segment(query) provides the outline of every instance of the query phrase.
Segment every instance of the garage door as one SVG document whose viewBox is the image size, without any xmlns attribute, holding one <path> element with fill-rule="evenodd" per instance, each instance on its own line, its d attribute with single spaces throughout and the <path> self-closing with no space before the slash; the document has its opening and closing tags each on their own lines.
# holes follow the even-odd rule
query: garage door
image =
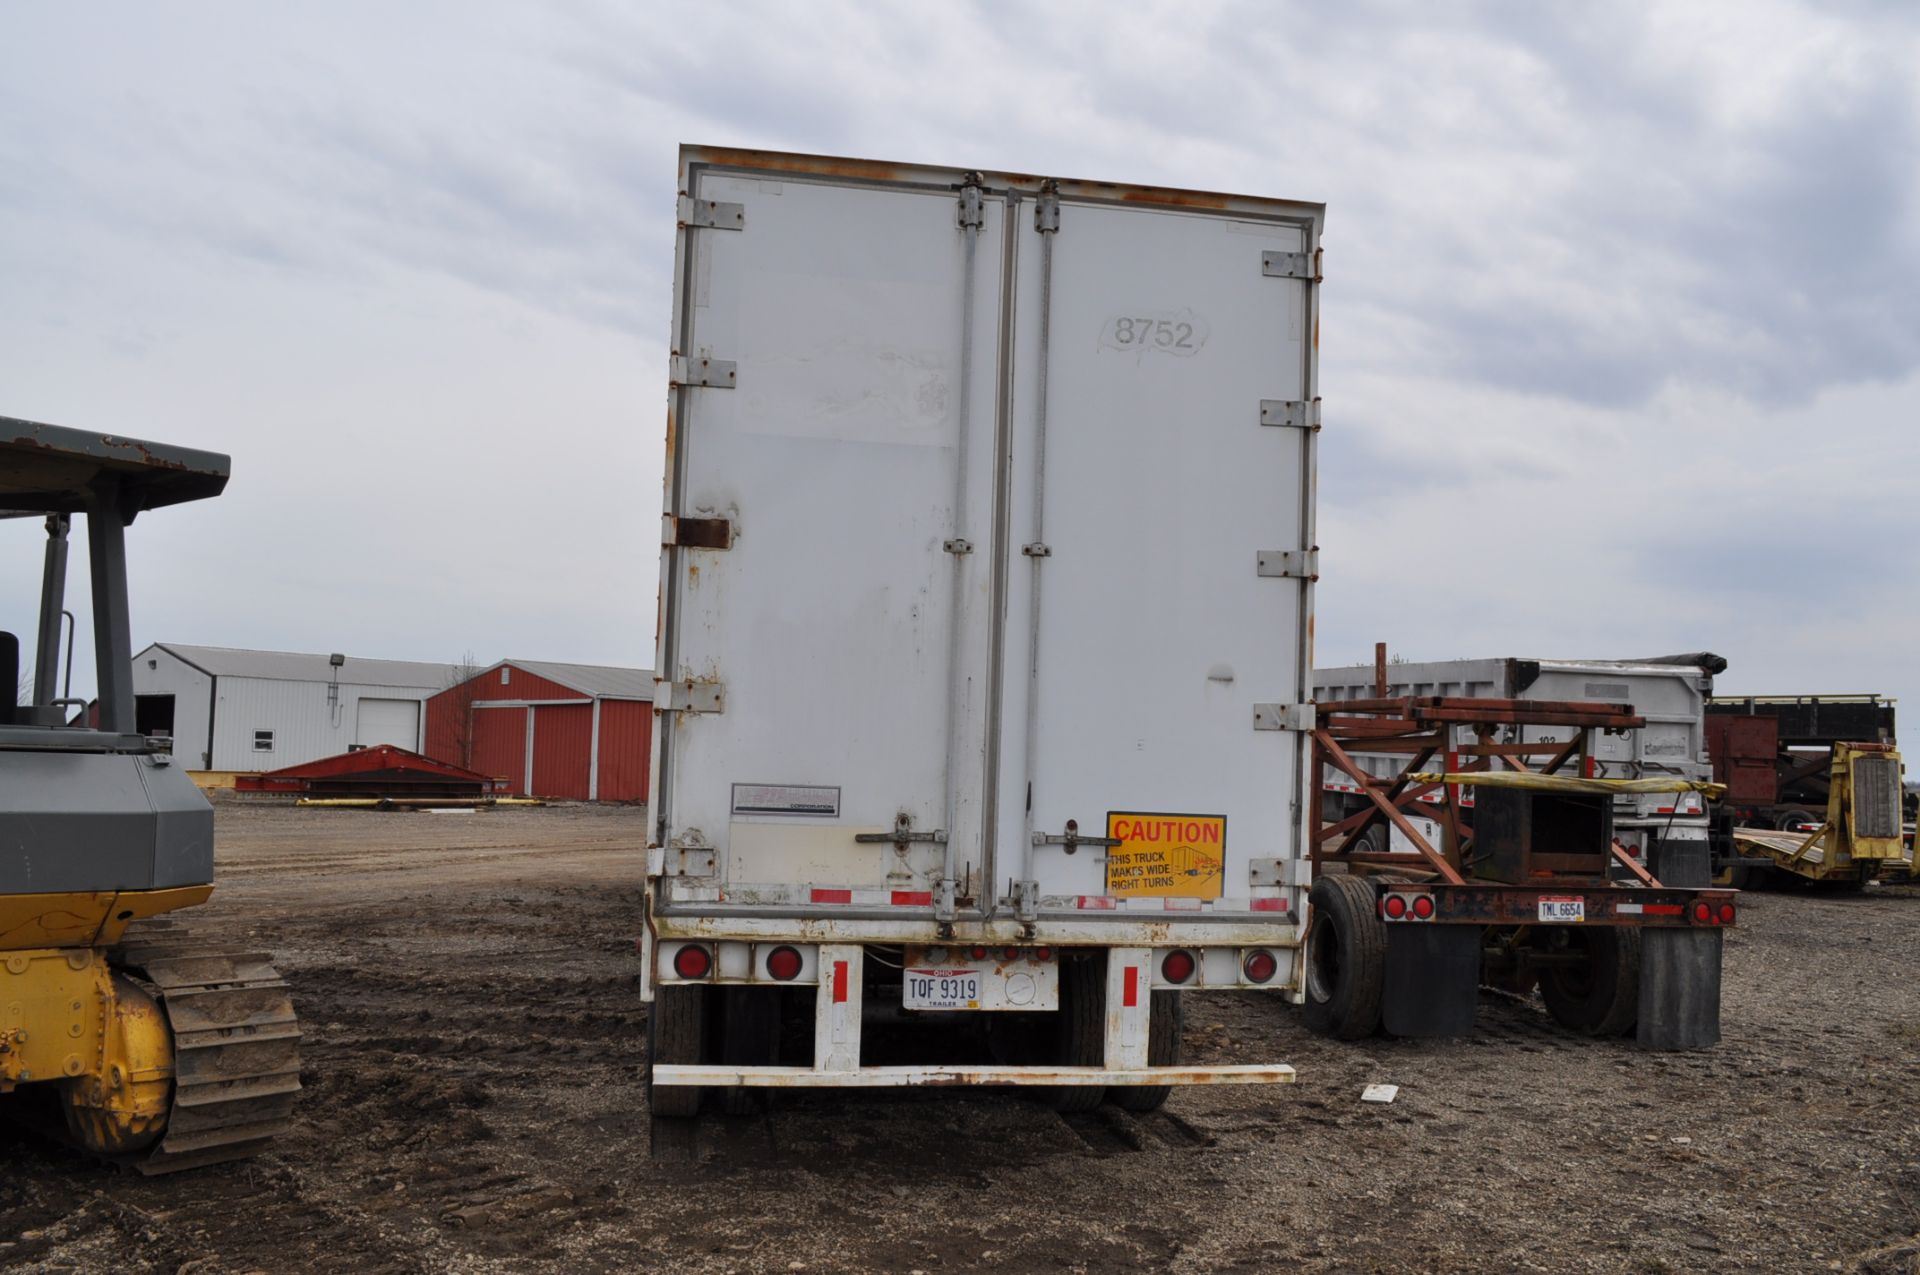
<svg viewBox="0 0 1920 1275">
<path fill-rule="evenodd" d="M 418 701 L 407 699 L 363 698 L 358 701 L 356 735 L 356 743 L 363 748 L 387 744 L 414 751 L 419 745 L 418 727 L 420 706 Z"/>
<path fill-rule="evenodd" d="M 475 706 L 473 719 L 472 769 L 491 778 L 508 780 L 508 792 L 524 796 L 527 789 L 527 730 L 529 709 L 524 707 L 495 707 Z"/>
</svg>

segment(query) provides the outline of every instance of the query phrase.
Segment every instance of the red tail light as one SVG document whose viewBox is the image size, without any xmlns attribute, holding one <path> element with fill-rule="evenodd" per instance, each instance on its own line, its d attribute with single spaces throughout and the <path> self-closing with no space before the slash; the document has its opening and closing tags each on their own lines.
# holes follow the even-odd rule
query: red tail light
<svg viewBox="0 0 1920 1275">
<path fill-rule="evenodd" d="M 1005 961 L 1011 962 L 1019 959 L 1020 953 L 1019 947 L 1011 946 L 1004 948 L 1002 954 Z"/>
<path fill-rule="evenodd" d="M 977 945 L 970 949 L 970 957 L 975 961 L 984 961 L 988 955 L 988 950 L 983 946 Z"/>
<path fill-rule="evenodd" d="M 1712 922 L 1714 913 L 1710 905 L 1705 902 L 1698 902 L 1693 905 L 1692 916 L 1695 922 L 1704 924 Z"/>
<path fill-rule="evenodd" d="M 686 945 L 677 950 L 673 959 L 673 967 L 676 974 L 683 979 L 700 979 L 706 977 L 712 968 L 712 957 L 708 948 L 698 945 Z"/>
<path fill-rule="evenodd" d="M 1432 896 L 1421 894 L 1414 897 L 1411 906 L 1413 914 L 1417 919 L 1429 919 L 1434 915 L 1435 905 Z"/>
<path fill-rule="evenodd" d="M 1407 910 L 1407 902 L 1403 896 L 1396 894 L 1389 894 L 1384 898 L 1383 909 L 1386 916 L 1392 919 L 1399 919 L 1405 917 Z"/>
<path fill-rule="evenodd" d="M 1730 902 L 1720 904 L 1718 911 L 1718 919 L 1721 924 L 1731 924 L 1735 920 L 1736 912 L 1735 905 Z"/>
<path fill-rule="evenodd" d="M 769 953 L 766 962 L 767 973 L 773 978 L 780 981 L 790 981 L 799 975 L 803 966 L 802 957 L 796 949 L 788 946 L 780 946 Z"/>
<path fill-rule="evenodd" d="M 1249 982 L 1265 984 L 1276 975 L 1278 967 L 1277 960 L 1272 953 L 1264 951 L 1255 951 L 1246 957 L 1243 967 L 1245 976 Z"/>
<path fill-rule="evenodd" d="M 1167 954 L 1163 959 L 1162 974 L 1166 981 L 1176 984 L 1184 983 L 1191 979 L 1196 969 L 1196 962 L 1192 953 L 1182 950 L 1177 950 Z"/>
<path fill-rule="evenodd" d="M 1041 946 L 1033 950 L 1033 955 L 1036 960 L 1043 962 L 1052 960 L 1054 954 L 1052 948 L 1047 946 Z"/>
</svg>

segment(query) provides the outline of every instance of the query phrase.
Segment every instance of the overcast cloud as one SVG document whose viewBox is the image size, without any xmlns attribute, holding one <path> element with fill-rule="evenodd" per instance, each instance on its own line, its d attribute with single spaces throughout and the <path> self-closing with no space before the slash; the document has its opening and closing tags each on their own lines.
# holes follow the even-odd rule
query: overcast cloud
<svg viewBox="0 0 1920 1275">
<path fill-rule="evenodd" d="M 1367 657 L 1376 638 L 1415 658 L 1508 654 L 1615 657 L 1710 647 L 1732 659 L 1725 690 L 1920 693 L 1909 652 L 1920 617 L 1920 464 L 1920 19 L 1903 6 L 1731 2 L 1723 4 L 706 4 L 651 12 L 636 4 L 119 4 L 0 7 L 0 413 L 210 448 L 235 457 L 228 497 L 143 518 L 133 536 L 135 646 L 158 639 L 449 661 L 461 654 L 651 664 L 676 144 L 736 144 L 1231 190 L 1328 202 L 1319 652 L 1323 663 Z M 37 529 L 0 525 L 0 627 L 30 630 Z"/>
</svg>

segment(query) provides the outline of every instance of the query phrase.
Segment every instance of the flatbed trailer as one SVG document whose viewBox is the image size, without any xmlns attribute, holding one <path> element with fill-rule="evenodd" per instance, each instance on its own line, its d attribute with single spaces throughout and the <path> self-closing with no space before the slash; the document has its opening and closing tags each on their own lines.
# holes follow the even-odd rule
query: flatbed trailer
<svg viewBox="0 0 1920 1275">
<path fill-rule="evenodd" d="M 1306 953 L 1306 1013 L 1311 1026 L 1336 1037 L 1359 1038 L 1381 1028 L 1399 1037 L 1453 1036 L 1470 1031 L 1481 984 L 1527 993 L 1537 986 L 1551 1015 L 1568 1027 L 1596 1036 L 1632 1034 L 1650 1048 L 1693 1048 L 1717 1043 L 1722 934 L 1738 917 L 1735 890 L 1664 883 L 1622 847 L 1611 830 L 1617 795 L 1712 788 L 1690 779 L 1609 780 L 1589 777 L 1596 733 L 1634 730 L 1645 724 L 1629 705 L 1429 696 L 1321 703 L 1312 745 L 1314 774 L 1343 777 L 1364 795 L 1365 809 L 1330 822 L 1316 804 L 1310 827 L 1313 874 Z M 1438 844 L 1408 818 L 1409 807 L 1437 794 Z M 1525 727 L 1572 728 L 1566 740 L 1528 740 Z M 1404 848 L 1382 849 L 1370 830 L 1390 825 Z"/>
</svg>

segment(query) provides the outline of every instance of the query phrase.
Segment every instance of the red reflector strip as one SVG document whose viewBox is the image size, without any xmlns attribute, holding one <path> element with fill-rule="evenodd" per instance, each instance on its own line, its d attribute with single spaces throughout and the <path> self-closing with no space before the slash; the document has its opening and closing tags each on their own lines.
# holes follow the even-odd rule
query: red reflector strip
<svg viewBox="0 0 1920 1275">
<path fill-rule="evenodd" d="M 846 904 L 852 902 L 852 889 L 833 889 L 813 888 L 810 893 L 810 902 L 817 903 Z"/>
<path fill-rule="evenodd" d="M 1138 982 L 1139 968 L 1134 965 L 1127 965 L 1124 971 L 1123 1005 L 1127 1008 L 1135 1008 L 1138 1003 Z"/>
<path fill-rule="evenodd" d="M 928 891 L 906 891 L 896 890 L 891 892 L 891 903 L 896 906 L 932 906 L 932 893 Z"/>
<path fill-rule="evenodd" d="M 1684 914 L 1684 906 L 1677 904 L 1657 904 L 1649 903 L 1644 906 L 1645 913 L 1651 915 L 1661 915 L 1676 916 Z"/>
<path fill-rule="evenodd" d="M 835 964 L 833 980 L 833 999 L 835 1003 L 845 1003 L 848 998 L 848 962 L 838 960 Z"/>
<path fill-rule="evenodd" d="M 1101 896 L 1078 896 L 1076 906 L 1083 909 L 1112 910 L 1117 907 L 1117 900 L 1111 897 Z"/>
<path fill-rule="evenodd" d="M 1250 910 L 1257 911 L 1277 911 L 1284 912 L 1289 910 L 1289 901 L 1284 898 L 1255 898 L 1250 901 Z"/>
</svg>

